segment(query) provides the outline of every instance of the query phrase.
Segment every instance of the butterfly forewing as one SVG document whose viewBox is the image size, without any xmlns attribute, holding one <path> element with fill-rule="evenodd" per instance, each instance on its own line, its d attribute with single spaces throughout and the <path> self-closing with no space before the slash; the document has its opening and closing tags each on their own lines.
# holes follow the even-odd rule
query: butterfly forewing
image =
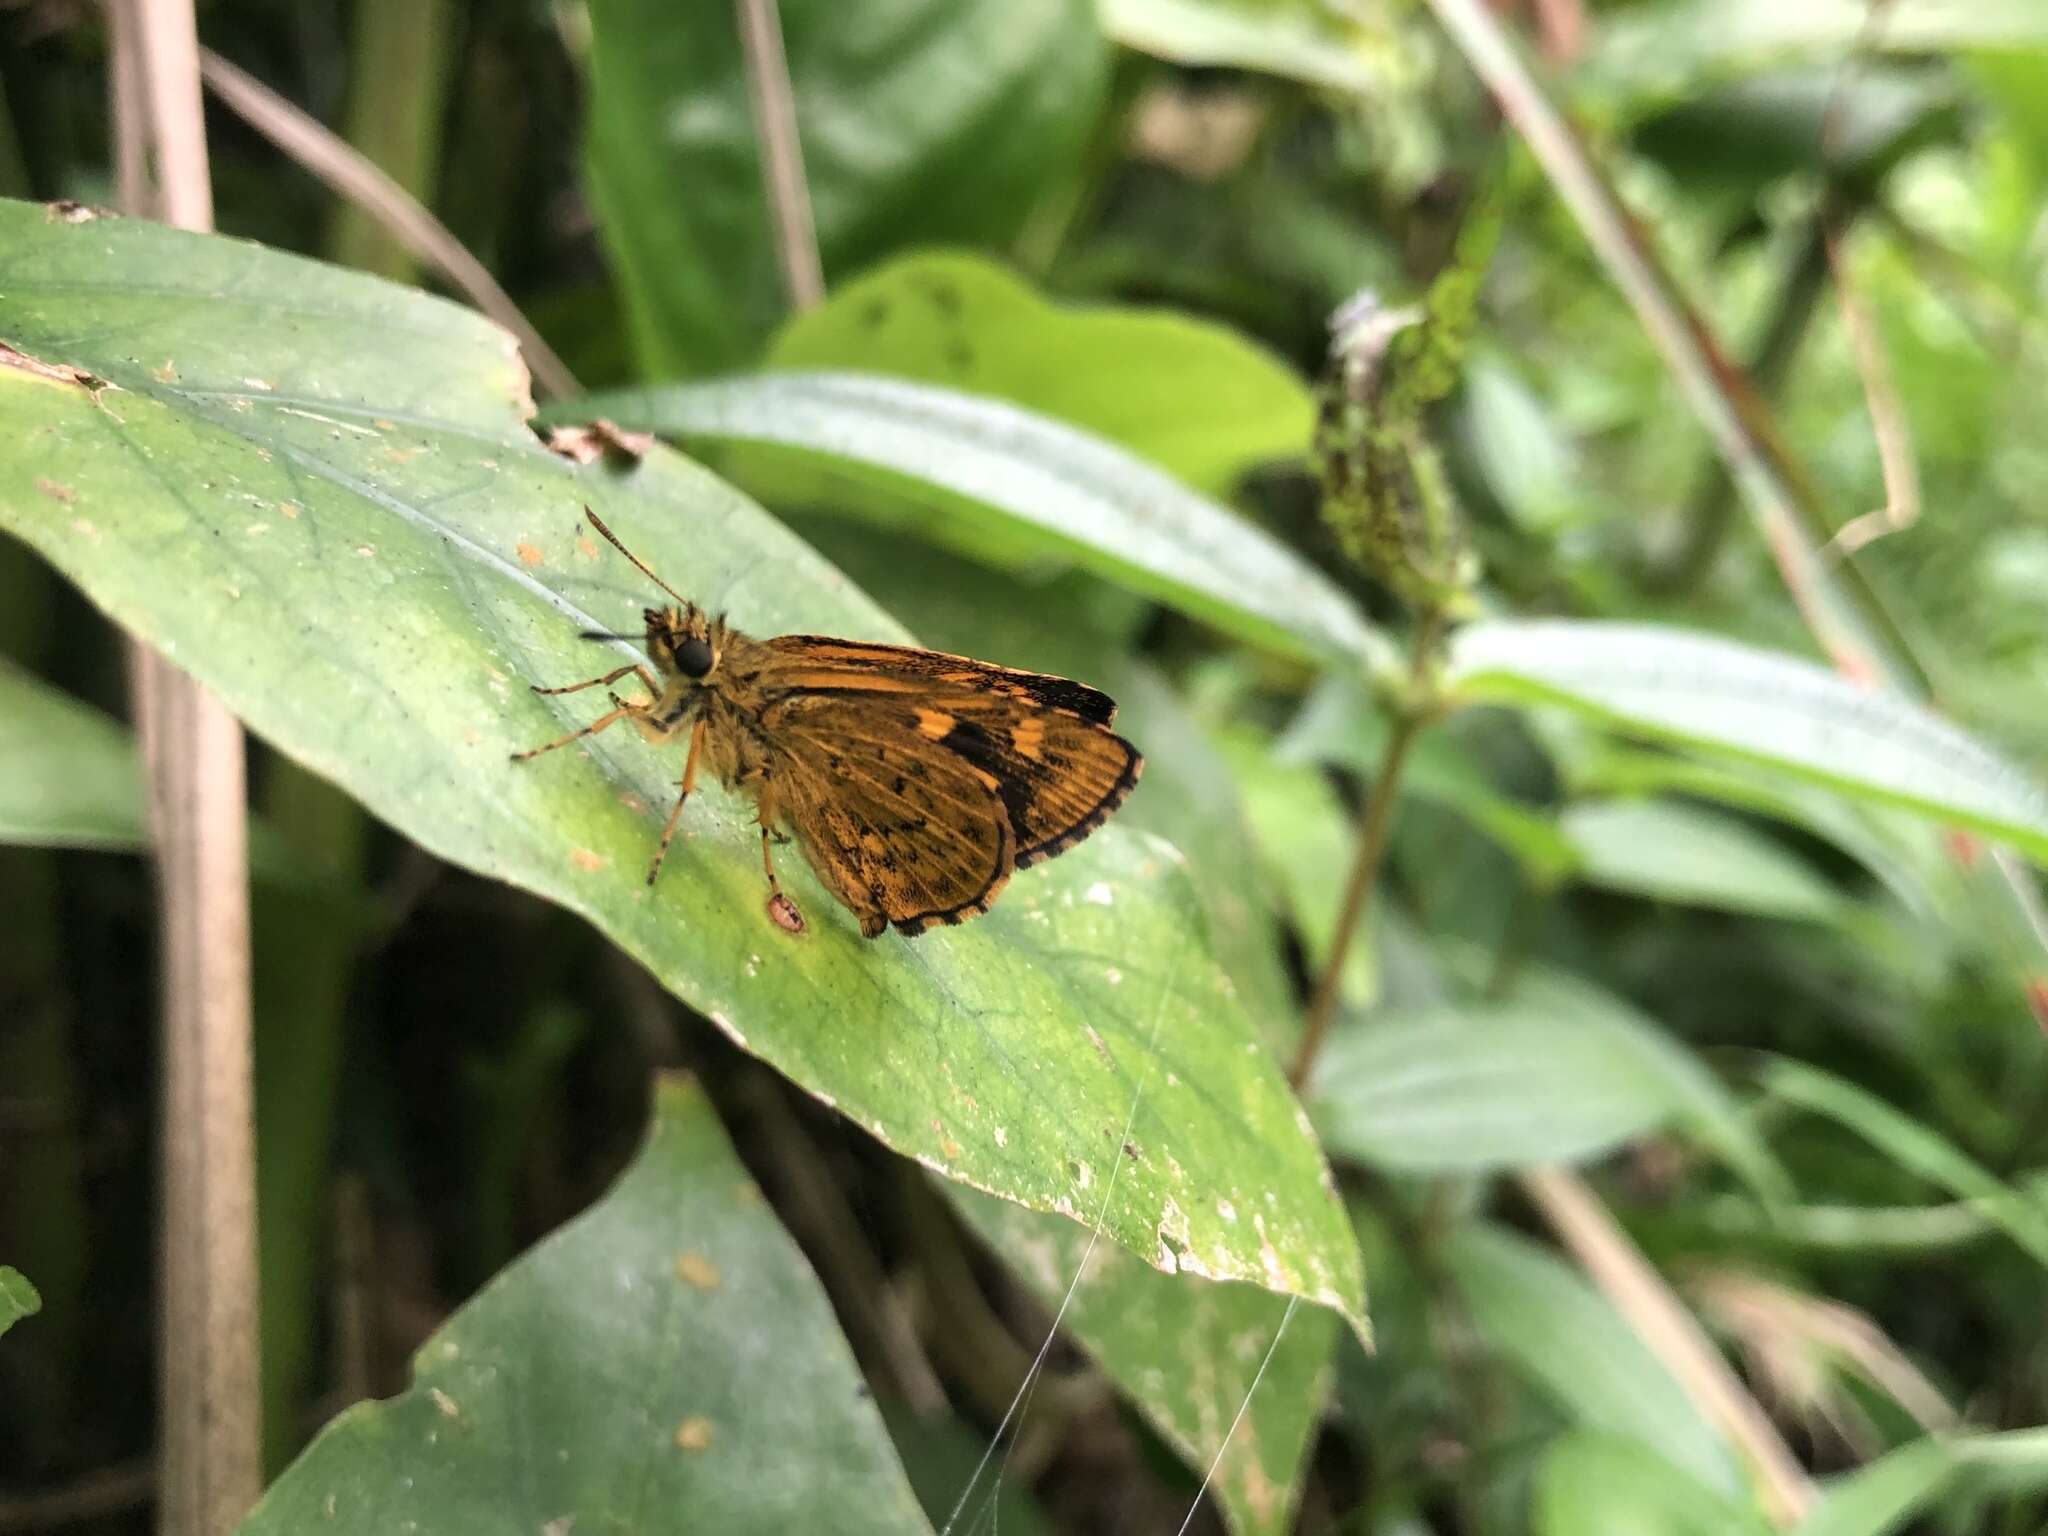
<svg viewBox="0 0 2048 1536">
<path fill-rule="evenodd" d="M 763 720 L 787 762 L 777 776 L 784 807 L 808 858 L 837 899 L 854 911 L 870 935 L 889 922 L 911 933 L 987 910 L 1014 868 L 1016 841 L 996 776 L 960 756 L 937 748 L 930 735 L 918 731 L 918 710 L 887 695 L 857 697 L 835 691 L 790 692 L 768 709 Z"/>
<path fill-rule="evenodd" d="M 1115 715 L 1115 703 L 1099 690 L 1065 678 L 1003 667 L 971 658 L 917 648 L 804 635 L 787 635 L 767 641 L 764 647 L 779 663 L 775 675 L 779 686 L 824 691 L 854 690 L 919 695 L 988 692 L 1031 707 L 1059 710 L 1096 725 L 1107 727 Z"/>
</svg>

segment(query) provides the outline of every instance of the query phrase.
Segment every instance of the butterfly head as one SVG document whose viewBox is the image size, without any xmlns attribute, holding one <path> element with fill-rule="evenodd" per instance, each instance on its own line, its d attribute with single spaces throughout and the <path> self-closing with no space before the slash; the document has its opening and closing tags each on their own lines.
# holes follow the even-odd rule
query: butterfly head
<svg viewBox="0 0 2048 1536">
<path fill-rule="evenodd" d="M 694 603 L 677 607 L 644 609 L 647 647 L 651 658 L 663 672 L 701 683 L 715 673 L 723 647 L 721 629 Z"/>
</svg>

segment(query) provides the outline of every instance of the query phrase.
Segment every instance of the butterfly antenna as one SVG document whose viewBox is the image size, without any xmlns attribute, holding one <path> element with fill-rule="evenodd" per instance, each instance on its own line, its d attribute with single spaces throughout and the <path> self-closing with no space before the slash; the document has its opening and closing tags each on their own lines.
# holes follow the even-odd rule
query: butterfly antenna
<svg viewBox="0 0 2048 1536">
<path fill-rule="evenodd" d="M 583 509 L 589 522 L 602 536 L 645 576 L 679 602 L 689 606 L 689 601 L 664 581 L 643 561 L 626 547 L 587 504 Z"/>
</svg>

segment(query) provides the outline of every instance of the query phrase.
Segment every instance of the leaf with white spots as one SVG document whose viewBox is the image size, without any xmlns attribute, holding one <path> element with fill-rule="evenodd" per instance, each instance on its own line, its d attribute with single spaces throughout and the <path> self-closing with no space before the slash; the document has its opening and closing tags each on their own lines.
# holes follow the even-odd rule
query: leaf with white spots
<svg viewBox="0 0 2048 1536">
<path fill-rule="evenodd" d="M 405 1394 L 345 1410 L 282 1475 L 239 1529 L 242 1536 L 319 1531 L 341 1536 L 474 1531 L 698 1533 L 744 1536 L 816 1529 L 852 1536 L 930 1535 L 819 1282 L 739 1164 L 696 1084 L 677 1077 L 658 1085 L 653 1126 L 638 1159 L 604 1199 L 504 1271 L 421 1347 Z"/>
<path fill-rule="evenodd" d="M 1171 848 L 1112 823 L 1073 851 L 1017 875 L 990 916 L 919 938 L 867 940 L 788 848 L 778 868 L 809 929 L 793 937 L 767 911 L 751 802 L 701 784 L 657 888 L 641 881 L 682 756 L 617 732 L 524 765 L 509 757 L 593 717 L 586 695 L 536 699 L 526 685 L 582 679 L 633 654 L 578 641 L 578 630 L 634 628 L 650 587 L 582 524 L 586 502 L 669 581 L 757 636 L 801 631 L 900 641 L 905 632 L 811 549 L 722 481 L 659 446 L 631 466 L 578 465 L 544 447 L 529 427 L 525 379 L 508 337 L 479 317 L 410 290 L 237 243 L 114 218 L 67 226 L 32 205 L 0 202 L 0 341 L 91 376 L 94 386 L 0 365 L 0 526 L 35 548 L 109 615 L 196 675 L 256 732 L 440 858 L 536 893 L 581 915 L 746 1048 L 906 1156 L 997 1196 L 1087 1221 L 1146 1260 L 1272 1286 L 1338 1307 L 1363 1329 L 1361 1262 L 1316 1145 L 1207 939 L 1207 910 Z M 1135 1141 L 1155 1150 L 1102 1208 L 1089 1196 L 1136 1098 Z M 1265 1244 L 1213 1210 L 1271 1196 Z"/>
</svg>

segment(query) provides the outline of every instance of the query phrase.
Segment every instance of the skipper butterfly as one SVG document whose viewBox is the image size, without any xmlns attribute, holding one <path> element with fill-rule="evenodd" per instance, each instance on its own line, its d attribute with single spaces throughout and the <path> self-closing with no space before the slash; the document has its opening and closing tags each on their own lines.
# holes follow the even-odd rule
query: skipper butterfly
<svg viewBox="0 0 2048 1536">
<path fill-rule="evenodd" d="M 784 929 L 801 932 L 802 919 L 778 885 L 771 850 L 785 824 L 829 893 L 854 914 L 869 939 L 892 925 L 909 936 L 986 912 L 1015 871 L 1068 850 L 1105 821 L 1138 782 L 1143 758 L 1111 728 L 1116 706 L 1105 694 L 1077 682 L 916 648 L 800 634 L 757 641 L 706 612 L 668 586 L 586 507 L 590 525 L 676 604 L 643 610 L 648 665 L 631 664 L 580 683 L 532 690 L 551 697 L 637 678 L 649 697 L 631 701 L 611 692 L 612 709 L 559 740 L 513 755 L 524 762 L 627 721 L 656 745 L 689 737 L 682 778 L 646 877 L 653 885 L 701 768 L 755 803 L 771 913 Z M 626 637 L 585 631 L 589 640 Z"/>
</svg>

